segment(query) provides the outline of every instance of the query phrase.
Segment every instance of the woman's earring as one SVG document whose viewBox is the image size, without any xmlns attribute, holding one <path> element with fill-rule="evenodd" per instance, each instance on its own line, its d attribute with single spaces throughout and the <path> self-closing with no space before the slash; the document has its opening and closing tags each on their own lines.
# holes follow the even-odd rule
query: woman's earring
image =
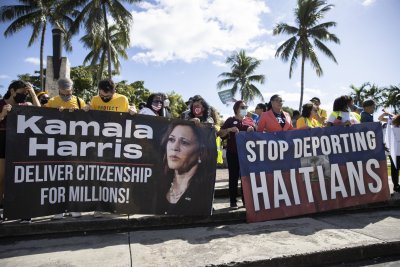
<svg viewBox="0 0 400 267">
<path fill-rule="evenodd" d="M 198 162 L 200 164 L 202 162 L 200 158 L 199 157 Z"/>
</svg>

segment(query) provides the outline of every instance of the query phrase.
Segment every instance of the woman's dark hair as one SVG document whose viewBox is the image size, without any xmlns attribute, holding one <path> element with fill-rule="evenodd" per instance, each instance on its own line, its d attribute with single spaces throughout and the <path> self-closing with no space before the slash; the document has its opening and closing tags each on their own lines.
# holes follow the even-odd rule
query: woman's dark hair
<svg viewBox="0 0 400 267">
<path fill-rule="evenodd" d="M 256 107 L 257 108 L 264 110 L 262 111 L 265 112 L 267 111 L 267 106 L 263 103 L 258 103 Z"/>
<path fill-rule="evenodd" d="M 243 100 L 240 100 L 236 101 L 233 107 L 234 112 L 236 116 L 238 110 L 240 107 L 243 102 L 244 104 L 244 101 Z"/>
<path fill-rule="evenodd" d="M 203 114 L 201 118 L 200 119 L 201 122 L 207 122 L 208 119 L 211 115 L 210 105 L 199 95 L 194 95 L 196 96 L 192 97 L 192 102 L 190 103 L 189 110 L 189 117 L 191 118 L 195 118 L 195 116 L 192 109 L 194 103 L 196 102 L 200 102 L 204 108 Z"/>
<path fill-rule="evenodd" d="M 213 149 L 212 145 L 215 145 L 215 137 L 211 136 L 213 138 L 209 139 L 208 136 L 202 130 L 202 128 L 206 128 L 209 126 L 200 125 L 196 125 L 193 121 L 177 120 L 173 120 L 169 125 L 163 136 L 161 143 L 161 152 L 163 156 L 163 167 L 164 165 L 163 174 L 169 177 L 173 175 L 173 170 L 168 169 L 167 156 L 166 149 L 170 134 L 177 126 L 187 126 L 191 128 L 196 138 L 199 145 L 199 148 L 197 152 L 201 161 L 199 165 L 204 167 L 197 169 L 198 178 L 205 179 L 210 179 L 207 174 L 208 170 L 212 168 L 215 157 L 211 155 L 213 152 L 217 153 L 216 149 Z M 216 165 L 216 159 L 215 162 Z"/>
<path fill-rule="evenodd" d="M 268 111 L 272 108 L 272 101 L 273 101 L 278 98 L 280 98 L 282 97 L 278 94 L 274 94 L 276 95 L 272 95 L 269 102 L 266 104 L 267 108 L 267 112 Z"/>
<path fill-rule="evenodd" d="M 115 92 L 115 84 L 111 79 L 107 79 L 105 80 L 101 80 L 98 84 L 98 89 L 108 93 L 109 92 Z"/>
<path fill-rule="evenodd" d="M 349 98 L 346 96 L 340 96 L 334 100 L 333 107 L 333 111 L 336 112 L 343 111 L 341 112 L 346 112 L 348 111 L 347 107 L 348 109 Z"/>
<path fill-rule="evenodd" d="M 301 116 L 305 118 L 309 118 L 311 116 L 311 112 L 314 107 L 313 103 L 310 102 L 305 104 L 302 107 Z"/>
<path fill-rule="evenodd" d="M 4 99 L 9 99 L 11 95 L 11 89 L 13 89 L 15 91 L 19 89 L 29 87 L 29 83 L 21 80 L 14 80 L 16 81 L 12 81 L 8 88 L 8 90 L 4 96 Z"/>
<path fill-rule="evenodd" d="M 146 107 L 150 109 L 154 112 L 158 114 L 160 116 L 164 116 L 164 105 L 163 101 L 164 99 L 163 94 L 159 93 L 152 93 L 148 98 L 146 103 Z M 158 111 L 153 110 L 152 105 L 153 99 L 157 97 L 160 97 L 162 102 L 162 106 L 160 110 Z"/>
</svg>

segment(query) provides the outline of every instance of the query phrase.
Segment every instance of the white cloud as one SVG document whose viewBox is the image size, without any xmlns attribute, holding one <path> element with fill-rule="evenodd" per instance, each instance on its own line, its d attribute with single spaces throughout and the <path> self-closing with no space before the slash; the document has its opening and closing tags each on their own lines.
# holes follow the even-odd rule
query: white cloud
<svg viewBox="0 0 400 267">
<path fill-rule="evenodd" d="M 373 4 L 376 0 L 364 0 L 362 3 L 363 6 L 369 6 Z"/>
<path fill-rule="evenodd" d="M 256 48 L 254 51 L 249 53 L 249 56 L 254 57 L 260 60 L 266 60 L 271 59 L 275 57 L 276 50 L 276 46 L 271 44 L 265 44 L 261 46 Z"/>
<path fill-rule="evenodd" d="M 4 74 L 0 74 L 0 79 L 7 79 L 11 77 L 9 76 Z"/>
<path fill-rule="evenodd" d="M 132 41 L 133 47 L 138 48 L 139 52 L 131 58 L 136 61 L 147 62 L 163 62 L 177 60 L 182 60 L 186 62 L 191 62 L 195 60 L 205 58 L 211 55 L 222 56 L 235 50 L 242 48 L 257 50 L 258 47 L 254 47 L 254 40 L 270 33 L 267 29 L 263 28 L 260 17 L 271 11 L 264 1 L 256 0 L 157 0 L 155 5 L 147 4 L 140 5 L 141 10 L 132 12 L 134 19 L 132 34 Z M 268 50 L 264 47 L 264 53 L 268 57 Z"/>
<path fill-rule="evenodd" d="M 40 65 L 40 59 L 38 58 L 33 57 L 29 57 L 27 58 L 23 61 L 30 63 L 34 65 Z"/>
<path fill-rule="evenodd" d="M 214 61 L 213 60 L 212 64 L 219 67 L 223 67 L 226 68 L 227 66 L 227 64 L 226 63 L 222 61 L 216 61 L 218 60 Z"/>
</svg>

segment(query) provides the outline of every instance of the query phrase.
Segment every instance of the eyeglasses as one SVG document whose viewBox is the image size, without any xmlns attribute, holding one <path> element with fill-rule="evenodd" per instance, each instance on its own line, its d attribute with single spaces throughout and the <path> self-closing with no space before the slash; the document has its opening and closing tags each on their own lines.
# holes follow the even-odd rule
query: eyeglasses
<svg viewBox="0 0 400 267">
<path fill-rule="evenodd" d="M 248 106 L 241 106 L 240 109 L 244 110 L 248 109 Z"/>
<path fill-rule="evenodd" d="M 278 102 L 281 103 L 285 102 L 281 99 L 276 99 L 272 101 Z"/>
<path fill-rule="evenodd" d="M 153 100 L 152 103 L 156 104 L 163 103 L 163 101 L 159 100 Z"/>
</svg>

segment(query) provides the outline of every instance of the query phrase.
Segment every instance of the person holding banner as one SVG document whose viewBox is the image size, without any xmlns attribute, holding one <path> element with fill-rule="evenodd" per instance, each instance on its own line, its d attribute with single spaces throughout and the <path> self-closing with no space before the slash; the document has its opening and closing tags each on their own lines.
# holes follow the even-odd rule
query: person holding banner
<svg viewBox="0 0 400 267">
<path fill-rule="evenodd" d="M 296 129 L 292 125 L 291 119 L 290 115 L 282 110 L 283 101 L 280 95 L 276 94 L 271 97 L 269 102 L 267 105 L 267 111 L 262 113 L 261 117 L 258 124 L 257 131 L 260 132 L 265 132 L 286 131 Z"/>
<path fill-rule="evenodd" d="M 342 125 L 347 126 L 360 123 L 355 114 L 355 113 L 350 111 L 348 106 L 351 101 L 349 97 L 347 96 L 341 96 L 337 98 L 336 98 L 333 104 L 333 111 L 328 118 L 327 122 L 327 126 L 335 126 Z"/>
<path fill-rule="evenodd" d="M 32 105 L 32 103 L 26 101 L 27 97 L 30 96 L 33 102 L 34 106 L 40 107 L 40 103 L 31 84 L 22 80 L 13 81 L 9 86 L 8 90 L 4 96 L 4 98 L 0 100 L 0 111 L 1 109 L 0 118 L 0 204 L 2 203 L 4 191 L 5 167 L 6 138 L 6 130 L 7 114 L 11 111 L 13 106 L 22 105 Z"/>
<path fill-rule="evenodd" d="M 168 128 L 161 141 L 161 146 L 163 157 L 163 176 L 160 183 L 157 205 L 158 212 L 164 214 L 189 215 L 210 215 L 211 213 L 215 179 L 212 179 L 212 172 L 216 167 L 215 155 L 213 156 L 209 153 L 216 153 L 215 146 L 215 134 L 205 135 L 201 127 L 208 127 L 203 125 L 197 125 L 190 121 L 175 120 L 170 123 Z"/>
<path fill-rule="evenodd" d="M 71 79 L 67 78 L 60 78 L 57 82 L 58 85 L 59 95 L 51 98 L 48 101 L 44 106 L 44 107 L 53 108 L 57 108 L 61 111 L 64 109 L 74 110 L 76 109 L 80 109 L 84 108 L 86 104 L 85 104 L 84 100 L 78 97 L 73 95 L 73 82 Z"/>
<path fill-rule="evenodd" d="M 192 98 L 192 101 L 189 107 L 189 112 L 184 115 L 186 116 L 182 119 L 198 122 L 200 122 L 205 123 L 203 122 L 214 124 L 214 121 L 211 115 L 211 108 L 209 104 L 199 95 L 197 95 Z"/>
<path fill-rule="evenodd" d="M 316 108 L 312 102 L 311 102 L 304 104 L 302 107 L 301 117 L 297 120 L 296 124 L 296 128 L 299 129 L 303 129 L 319 127 L 319 122 L 314 118 L 317 116 L 317 112 Z"/>
<path fill-rule="evenodd" d="M 226 155 L 228 164 L 229 180 L 230 209 L 238 209 L 237 202 L 237 193 L 238 181 L 240 177 L 239 161 L 237 151 L 236 143 L 236 139 L 235 135 L 240 131 L 245 131 L 249 132 L 254 131 L 255 124 L 250 122 L 251 118 L 246 117 L 248 107 L 244 101 L 240 100 L 234 103 L 233 109 L 236 116 L 230 117 L 226 120 L 218 134 L 222 139 L 227 139 L 227 151 Z M 243 192 L 241 188 L 242 194 L 242 199 L 244 204 Z"/>
<path fill-rule="evenodd" d="M 163 96 L 161 93 L 152 93 L 148 98 L 146 104 L 146 106 L 139 111 L 139 114 L 145 115 L 156 116 L 160 116 L 165 117 L 165 112 Z"/>
<path fill-rule="evenodd" d="M 92 110 L 96 110 L 116 112 L 128 112 L 132 115 L 137 113 L 135 106 L 129 106 L 129 102 L 126 96 L 116 93 L 115 83 L 111 79 L 107 79 L 99 82 L 98 87 L 98 95 L 93 97 L 90 103 L 90 105 L 86 105 L 84 108 L 85 111 Z"/>
</svg>

